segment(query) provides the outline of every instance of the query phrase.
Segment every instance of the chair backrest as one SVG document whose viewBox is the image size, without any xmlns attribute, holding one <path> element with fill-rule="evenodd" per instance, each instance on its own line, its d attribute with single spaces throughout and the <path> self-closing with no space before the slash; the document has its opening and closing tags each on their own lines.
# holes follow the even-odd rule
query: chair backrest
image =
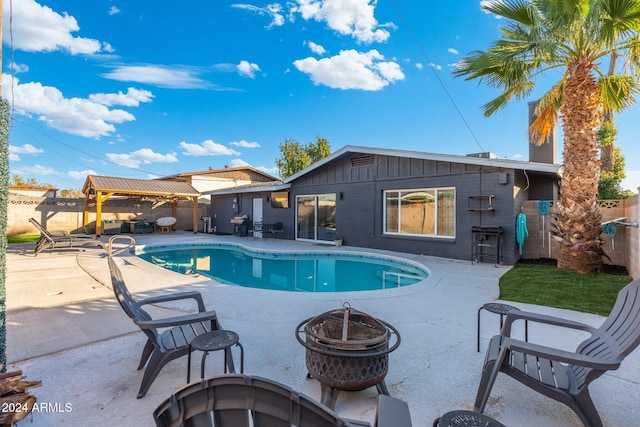
<svg viewBox="0 0 640 427">
<path fill-rule="evenodd" d="M 283 223 L 281 222 L 276 222 L 273 227 L 273 230 L 276 231 L 283 231 Z"/>
<path fill-rule="evenodd" d="M 258 377 L 232 374 L 212 378 L 188 385 L 178 390 L 158 406 L 153 414 L 157 427 L 178 427 L 182 426 L 195 427 L 290 427 L 294 425 L 300 427 L 321 427 L 350 426 L 348 422 L 342 419 L 333 411 L 310 398 L 274 381 Z"/>
<path fill-rule="evenodd" d="M 582 342 L 577 349 L 577 353 L 598 357 L 608 360 L 621 360 L 640 345 L 640 277 L 627 285 L 619 292 L 613 308 L 609 316 L 590 338 Z M 604 373 L 603 371 L 574 366 L 573 368 L 579 382 L 587 384 Z"/>
<path fill-rule="evenodd" d="M 124 280 L 121 271 L 111 254 L 108 258 L 108 263 L 111 275 L 111 280 L 113 289 L 115 296 L 123 310 L 135 322 L 152 320 L 152 318 L 141 306 L 131 294 L 128 289 Z M 158 332 L 154 329 L 143 328 L 142 330 L 152 342 L 157 342 L 158 338 Z"/>
<path fill-rule="evenodd" d="M 41 233 L 44 236 L 48 239 L 52 241 L 53 241 L 53 235 L 44 228 L 35 218 L 32 217 L 28 219 Z"/>
</svg>

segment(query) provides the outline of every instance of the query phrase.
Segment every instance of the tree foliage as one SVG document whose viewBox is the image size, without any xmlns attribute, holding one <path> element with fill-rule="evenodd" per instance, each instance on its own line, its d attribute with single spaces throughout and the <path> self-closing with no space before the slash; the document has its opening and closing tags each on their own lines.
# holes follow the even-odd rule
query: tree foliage
<svg viewBox="0 0 640 427">
<path fill-rule="evenodd" d="M 287 139 L 279 145 L 281 156 L 275 160 L 279 173 L 281 179 L 285 179 L 327 156 L 331 153 L 331 148 L 328 140 L 318 136 L 315 142 L 311 142 L 303 146 L 299 142 L 292 138 Z"/>
<path fill-rule="evenodd" d="M 598 198 L 602 200 L 613 200 L 624 199 L 630 197 L 630 192 L 622 189 L 621 182 L 626 178 L 625 169 L 625 157 L 623 156 L 619 147 L 613 147 L 614 156 L 613 167 L 610 172 L 601 167 L 600 178 L 598 186 Z M 617 133 L 617 131 L 613 123 L 609 121 L 604 121 L 598 131 L 598 144 L 601 150 L 605 147 L 610 147 L 614 146 Z"/>
</svg>

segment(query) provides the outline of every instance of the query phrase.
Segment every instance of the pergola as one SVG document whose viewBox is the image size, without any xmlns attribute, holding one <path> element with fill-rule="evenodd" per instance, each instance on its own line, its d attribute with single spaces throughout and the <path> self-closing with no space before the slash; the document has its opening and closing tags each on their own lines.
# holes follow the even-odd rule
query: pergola
<svg viewBox="0 0 640 427">
<path fill-rule="evenodd" d="M 201 194 L 189 183 L 172 181 L 134 179 L 89 175 L 86 180 L 82 190 L 85 195 L 85 202 L 83 214 L 83 227 L 89 223 L 89 207 L 91 200 L 95 200 L 96 206 L 96 235 L 102 235 L 102 204 L 112 196 L 132 197 L 171 201 L 173 217 L 177 217 L 177 205 L 180 200 L 192 201 L 193 209 L 193 231 L 197 234 L 198 218 L 198 199 Z"/>
</svg>

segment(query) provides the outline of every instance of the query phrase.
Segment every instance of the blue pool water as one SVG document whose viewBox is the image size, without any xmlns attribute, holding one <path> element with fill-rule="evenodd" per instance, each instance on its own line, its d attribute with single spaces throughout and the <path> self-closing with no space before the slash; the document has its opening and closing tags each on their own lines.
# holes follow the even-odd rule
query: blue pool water
<svg viewBox="0 0 640 427">
<path fill-rule="evenodd" d="M 302 292 L 340 292 L 374 290 L 393 288 L 410 285 L 426 279 L 428 275 L 427 271 L 412 263 L 375 256 L 350 254 L 258 252 L 232 245 L 186 245 L 178 246 L 145 248 L 135 254 L 143 259 L 171 270 L 185 274 L 204 276 L 226 284 L 255 288 Z"/>
</svg>

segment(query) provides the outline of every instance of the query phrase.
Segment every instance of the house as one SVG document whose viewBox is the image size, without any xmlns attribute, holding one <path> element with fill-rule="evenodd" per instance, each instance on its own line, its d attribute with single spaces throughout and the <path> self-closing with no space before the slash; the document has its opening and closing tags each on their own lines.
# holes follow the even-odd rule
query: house
<svg viewBox="0 0 640 427">
<path fill-rule="evenodd" d="M 9 194 L 14 195 L 22 196 L 43 197 L 51 197 L 55 198 L 58 188 L 50 186 L 42 186 L 20 185 L 9 185 L 8 190 Z"/>
<path fill-rule="evenodd" d="M 232 167 L 226 166 L 222 169 L 216 169 L 210 168 L 204 171 L 190 172 L 181 173 L 160 178 L 158 180 L 186 182 L 202 193 L 219 189 L 230 188 L 247 185 L 252 183 L 269 182 L 277 179 L 250 166 Z"/>
<path fill-rule="evenodd" d="M 282 237 L 314 243 L 333 244 L 337 232 L 347 245 L 451 258 L 513 264 L 518 258 L 516 239 L 516 220 L 523 200 L 557 200 L 560 165 L 553 164 L 555 147 L 548 144 L 538 147 L 530 143 L 530 157 L 536 162 L 529 162 L 499 159 L 489 153 L 482 153 L 466 156 L 355 146 L 345 146 L 320 161 L 282 181 L 275 181 L 205 192 L 211 195 L 211 214 L 217 231 L 224 233 L 237 232 L 235 217 L 245 216 L 251 220 L 267 223 L 284 223 Z"/>
</svg>

